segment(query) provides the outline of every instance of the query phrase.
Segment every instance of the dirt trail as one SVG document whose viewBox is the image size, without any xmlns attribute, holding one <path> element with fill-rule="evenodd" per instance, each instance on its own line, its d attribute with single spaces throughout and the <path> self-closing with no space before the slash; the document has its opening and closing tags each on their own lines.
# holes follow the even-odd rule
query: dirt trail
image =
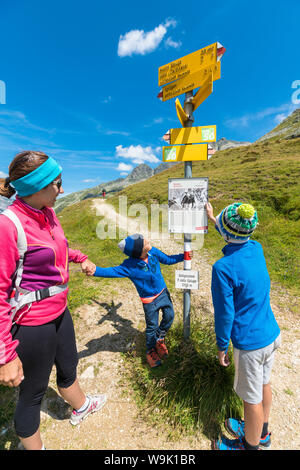
<svg viewBox="0 0 300 470">
<path fill-rule="evenodd" d="M 43 407 L 41 428 L 45 444 L 50 449 L 121 449 L 125 450 L 142 449 L 170 449 L 203 450 L 210 449 L 210 441 L 200 432 L 191 438 L 183 436 L 179 441 L 170 440 L 164 431 L 153 428 L 140 417 L 139 411 L 131 392 L 124 380 L 124 352 L 129 349 L 134 337 L 144 331 L 145 326 L 143 311 L 135 289 L 130 281 L 122 288 L 116 280 L 116 288 L 114 293 L 99 292 L 99 298 L 90 305 L 81 306 L 76 312 L 80 318 L 76 323 L 76 333 L 79 356 L 78 376 L 83 389 L 88 393 L 107 393 L 108 397 L 107 405 L 98 413 L 91 416 L 78 427 L 72 428 L 68 421 L 70 409 L 56 393 L 55 380 L 55 371 L 51 376 L 50 387 L 43 402 Z M 272 296 L 272 306 L 282 331 L 282 346 L 276 357 L 272 376 L 273 394 L 273 405 L 270 424 L 273 436 L 271 449 L 300 449 L 300 356 L 300 330 L 298 322 L 289 309 L 289 298 L 283 291 Z M 210 291 L 211 267 L 203 249 L 194 253 L 193 269 L 199 270 L 200 283 L 199 290 L 192 293 L 192 301 L 194 306 L 213 315 Z M 95 198 L 94 205 L 98 216 L 103 215 L 108 218 L 115 219 L 114 209 L 104 201 Z M 154 245 L 169 254 L 180 252 L 179 246 L 174 240 L 166 239 L 159 242 L 156 239 Z M 128 222 L 128 233 L 143 232 L 143 226 L 137 231 L 136 222 L 119 217 L 118 223 L 126 230 Z M 176 314 L 181 316 L 183 303 L 175 300 L 174 305 Z"/>
</svg>

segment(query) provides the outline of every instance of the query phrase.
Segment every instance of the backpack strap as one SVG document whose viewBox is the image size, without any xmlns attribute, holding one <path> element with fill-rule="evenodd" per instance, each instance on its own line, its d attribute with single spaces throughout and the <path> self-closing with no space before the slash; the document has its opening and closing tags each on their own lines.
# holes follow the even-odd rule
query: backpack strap
<svg viewBox="0 0 300 470">
<path fill-rule="evenodd" d="M 19 219 L 15 213 L 9 209 L 7 209 L 0 214 L 6 216 L 15 224 L 18 235 L 17 245 L 20 257 L 13 277 L 15 280 L 14 285 L 15 295 L 11 298 L 8 301 L 12 307 L 11 314 L 11 319 L 12 321 L 18 310 L 27 305 L 31 306 L 32 302 L 39 301 L 62 292 L 68 288 L 68 284 L 58 285 L 52 286 L 34 291 L 29 291 L 20 287 L 22 278 L 25 254 L 27 250 L 27 241 L 25 232 Z"/>
<path fill-rule="evenodd" d="M 19 287 L 21 283 L 23 271 L 24 259 L 25 254 L 27 250 L 27 241 L 24 229 L 19 219 L 15 213 L 9 209 L 7 209 L 0 214 L 7 217 L 15 224 L 17 231 L 18 235 L 17 244 L 18 249 L 20 258 L 17 265 L 15 273 L 15 287 Z"/>
</svg>

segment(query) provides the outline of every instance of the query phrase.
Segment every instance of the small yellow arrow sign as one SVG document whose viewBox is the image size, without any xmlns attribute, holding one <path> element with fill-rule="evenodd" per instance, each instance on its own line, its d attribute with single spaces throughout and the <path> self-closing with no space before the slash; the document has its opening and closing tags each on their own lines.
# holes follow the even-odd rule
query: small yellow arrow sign
<svg viewBox="0 0 300 470">
<path fill-rule="evenodd" d="M 185 112 L 178 98 L 175 100 L 175 104 L 177 116 L 179 120 L 183 127 L 184 127 L 185 123 L 188 119 L 189 117 Z"/>
<path fill-rule="evenodd" d="M 211 73 L 201 87 L 193 97 L 191 101 L 192 101 L 194 108 L 193 110 L 196 110 L 200 104 L 202 104 L 208 97 L 212 92 L 213 90 L 213 74 Z"/>
<path fill-rule="evenodd" d="M 196 145 L 191 145 L 171 146 L 167 146 L 163 147 L 163 161 L 166 162 L 193 161 L 208 160 L 208 144 L 200 144 Z"/>
<path fill-rule="evenodd" d="M 209 142 L 216 142 L 216 125 L 212 125 L 208 126 L 186 127 L 182 128 L 170 129 L 169 134 L 170 132 L 170 144 L 173 145 L 192 144 L 196 143 Z"/>
<path fill-rule="evenodd" d="M 215 65 L 201 69 L 198 71 L 183 78 L 163 87 L 162 92 L 162 101 L 165 101 L 202 86 L 205 84 L 207 88 L 207 82 L 211 76 L 213 81 L 219 79 L 221 75 L 221 71 L 220 62 L 217 62 Z"/>
</svg>

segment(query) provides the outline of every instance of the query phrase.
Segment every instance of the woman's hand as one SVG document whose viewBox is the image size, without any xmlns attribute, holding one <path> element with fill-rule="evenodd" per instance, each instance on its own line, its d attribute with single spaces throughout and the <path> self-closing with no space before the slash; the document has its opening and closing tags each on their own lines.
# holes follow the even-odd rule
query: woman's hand
<svg viewBox="0 0 300 470">
<path fill-rule="evenodd" d="M 0 366 L 0 384 L 11 387 L 16 387 L 21 383 L 24 378 L 22 363 L 18 357 L 12 361 Z"/>
<path fill-rule="evenodd" d="M 87 259 L 81 263 L 81 266 L 82 272 L 89 276 L 91 276 L 95 273 L 96 267 L 96 265 L 89 260 Z"/>
</svg>

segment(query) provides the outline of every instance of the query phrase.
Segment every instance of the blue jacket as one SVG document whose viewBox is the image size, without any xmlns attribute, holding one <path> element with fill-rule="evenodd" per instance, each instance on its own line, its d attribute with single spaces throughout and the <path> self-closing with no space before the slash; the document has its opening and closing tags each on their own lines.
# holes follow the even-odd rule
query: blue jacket
<svg viewBox="0 0 300 470">
<path fill-rule="evenodd" d="M 166 286 L 165 282 L 160 269 L 160 263 L 170 265 L 183 261 L 185 255 L 181 254 L 168 256 L 153 246 L 148 253 L 148 263 L 140 259 L 130 257 L 124 260 L 120 266 L 105 268 L 97 267 L 94 276 L 98 277 L 119 278 L 128 277 L 134 284 L 141 298 L 151 297 L 161 292 Z"/>
<path fill-rule="evenodd" d="M 272 343 L 281 332 L 276 321 L 270 305 L 270 279 L 267 269 L 262 247 L 258 242 L 251 240 L 243 244 L 229 244 L 223 248 L 224 257 L 219 260 L 214 264 L 212 272 L 212 293 L 215 316 L 215 329 L 218 349 L 223 351 L 228 349 L 230 338 L 235 348 L 245 350 L 260 349 Z"/>
</svg>

